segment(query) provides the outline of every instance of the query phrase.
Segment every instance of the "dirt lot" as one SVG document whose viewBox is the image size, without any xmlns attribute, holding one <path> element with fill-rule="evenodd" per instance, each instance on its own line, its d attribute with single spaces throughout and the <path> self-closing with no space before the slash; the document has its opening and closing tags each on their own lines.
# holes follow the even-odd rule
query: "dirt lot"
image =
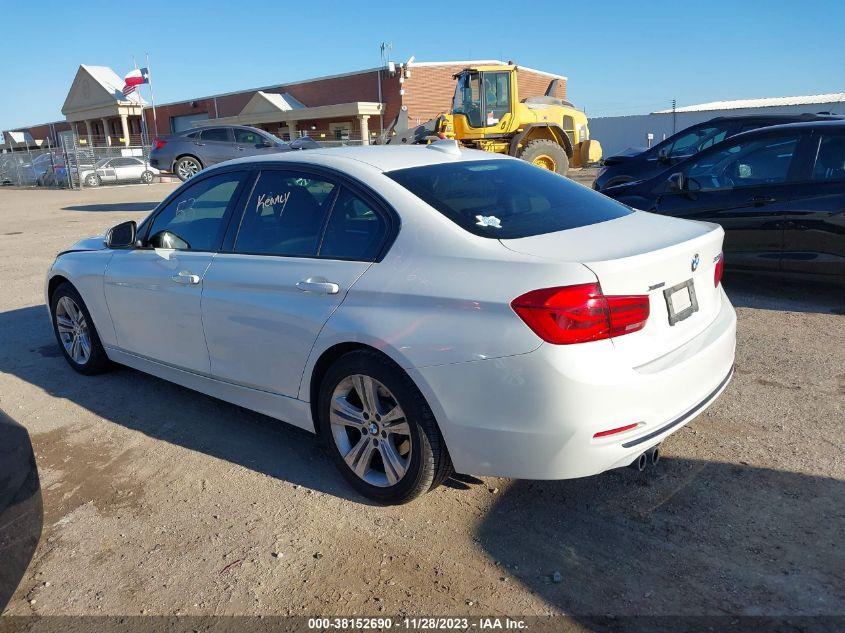
<svg viewBox="0 0 845 633">
<path fill-rule="evenodd" d="M 30 534 L 17 534 L 9 547 L 24 547 L 30 538 L 35 549 L 14 576 L 15 591 L 4 611 L 8 614 L 384 614 L 707 614 L 786 615 L 845 614 L 845 465 L 843 459 L 845 408 L 845 299 L 842 292 L 727 277 L 725 285 L 740 314 L 737 370 L 733 383 L 713 407 L 664 443 L 664 462 L 645 478 L 627 469 L 588 479 L 557 482 L 457 479 L 410 506 L 387 508 L 370 505 L 350 491 L 309 434 L 126 368 L 91 379 L 74 374 L 61 358 L 42 302 L 44 273 L 61 247 L 126 219 L 139 219 L 176 185 L 159 184 L 73 192 L 0 190 L 0 409 L 27 428 L 36 452 L 43 516 L 32 517 Z"/>
</svg>

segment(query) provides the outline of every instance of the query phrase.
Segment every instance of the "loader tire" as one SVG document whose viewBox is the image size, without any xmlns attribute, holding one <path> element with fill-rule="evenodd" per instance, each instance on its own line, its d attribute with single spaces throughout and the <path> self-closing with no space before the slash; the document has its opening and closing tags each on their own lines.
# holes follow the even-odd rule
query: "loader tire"
<svg viewBox="0 0 845 633">
<path fill-rule="evenodd" d="M 556 142 L 546 139 L 536 139 L 524 145 L 518 157 L 538 167 L 550 170 L 562 175 L 566 175 L 569 167 L 569 160 L 565 150 Z"/>
</svg>

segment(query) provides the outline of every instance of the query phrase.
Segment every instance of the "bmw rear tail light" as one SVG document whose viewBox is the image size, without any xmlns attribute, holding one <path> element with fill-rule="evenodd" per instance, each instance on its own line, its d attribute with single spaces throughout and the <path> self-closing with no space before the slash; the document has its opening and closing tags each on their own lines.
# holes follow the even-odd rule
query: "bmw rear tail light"
<svg viewBox="0 0 845 633">
<path fill-rule="evenodd" d="M 646 324 L 650 311 L 648 295 L 604 295 L 599 284 L 592 283 L 535 290 L 522 295 L 512 301 L 511 306 L 520 318 L 544 341 L 559 345 L 580 343 L 617 337 L 641 330 Z"/>
<path fill-rule="evenodd" d="M 724 253 L 720 253 L 717 261 L 715 266 L 714 277 L 714 286 L 718 287 L 722 278 L 723 274 L 724 266 Z"/>
<path fill-rule="evenodd" d="M 153 149 L 158 150 L 163 149 L 167 142 L 159 138 L 155 138 L 153 142 Z"/>
</svg>

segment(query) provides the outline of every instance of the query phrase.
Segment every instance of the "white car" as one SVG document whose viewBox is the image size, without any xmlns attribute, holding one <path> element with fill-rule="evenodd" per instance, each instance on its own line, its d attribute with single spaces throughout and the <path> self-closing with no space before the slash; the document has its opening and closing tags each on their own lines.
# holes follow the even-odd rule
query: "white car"
<svg viewBox="0 0 845 633">
<path fill-rule="evenodd" d="M 137 182 L 148 184 L 152 182 L 154 176 L 160 173 L 159 170 L 149 165 L 144 159 L 135 157 L 116 157 L 101 159 L 94 166 L 80 171 L 80 178 L 86 187 L 96 187 L 105 183 L 128 182 Z"/>
<path fill-rule="evenodd" d="M 447 140 L 428 146 L 339 148 L 239 159 L 203 171 L 164 200 L 139 227 L 128 221 L 101 237 L 84 240 L 58 256 L 47 277 L 46 298 L 56 335 L 69 365 L 84 375 L 99 372 L 112 360 L 320 434 L 346 478 L 364 495 L 384 503 L 403 503 L 436 486 L 453 472 L 535 479 L 577 478 L 628 465 L 643 467 L 660 442 L 704 410 L 725 388 L 733 372 L 736 315 L 721 286 L 723 230 L 717 225 L 676 219 L 633 210 L 564 177 L 505 156 L 461 149 Z"/>
</svg>

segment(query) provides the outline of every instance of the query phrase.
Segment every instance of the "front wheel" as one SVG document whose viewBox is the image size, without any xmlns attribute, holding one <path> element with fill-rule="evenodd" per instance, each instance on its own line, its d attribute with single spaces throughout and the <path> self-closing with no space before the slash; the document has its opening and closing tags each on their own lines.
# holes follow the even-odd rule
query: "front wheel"
<svg viewBox="0 0 845 633">
<path fill-rule="evenodd" d="M 321 384 L 318 403 L 320 432 L 338 468 L 355 489 L 369 499 L 386 504 L 399 504 L 408 502 L 440 484 L 451 471 L 451 461 L 433 415 L 422 395 L 407 375 L 396 365 L 376 352 L 361 350 L 344 355 L 330 368 Z"/>
<path fill-rule="evenodd" d="M 54 331 L 64 357 L 73 369 L 82 374 L 90 375 L 100 373 L 109 368 L 110 362 L 105 352 L 86 306 L 77 290 L 68 282 L 59 285 L 50 297 L 50 305 Z"/>
<path fill-rule="evenodd" d="M 538 167 L 553 171 L 562 175 L 567 175 L 569 164 L 569 160 L 565 150 L 557 143 L 551 140 L 543 139 L 538 139 L 529 142 L 524 146 L 519 156 L 522 159 Z"/>
</svg>

